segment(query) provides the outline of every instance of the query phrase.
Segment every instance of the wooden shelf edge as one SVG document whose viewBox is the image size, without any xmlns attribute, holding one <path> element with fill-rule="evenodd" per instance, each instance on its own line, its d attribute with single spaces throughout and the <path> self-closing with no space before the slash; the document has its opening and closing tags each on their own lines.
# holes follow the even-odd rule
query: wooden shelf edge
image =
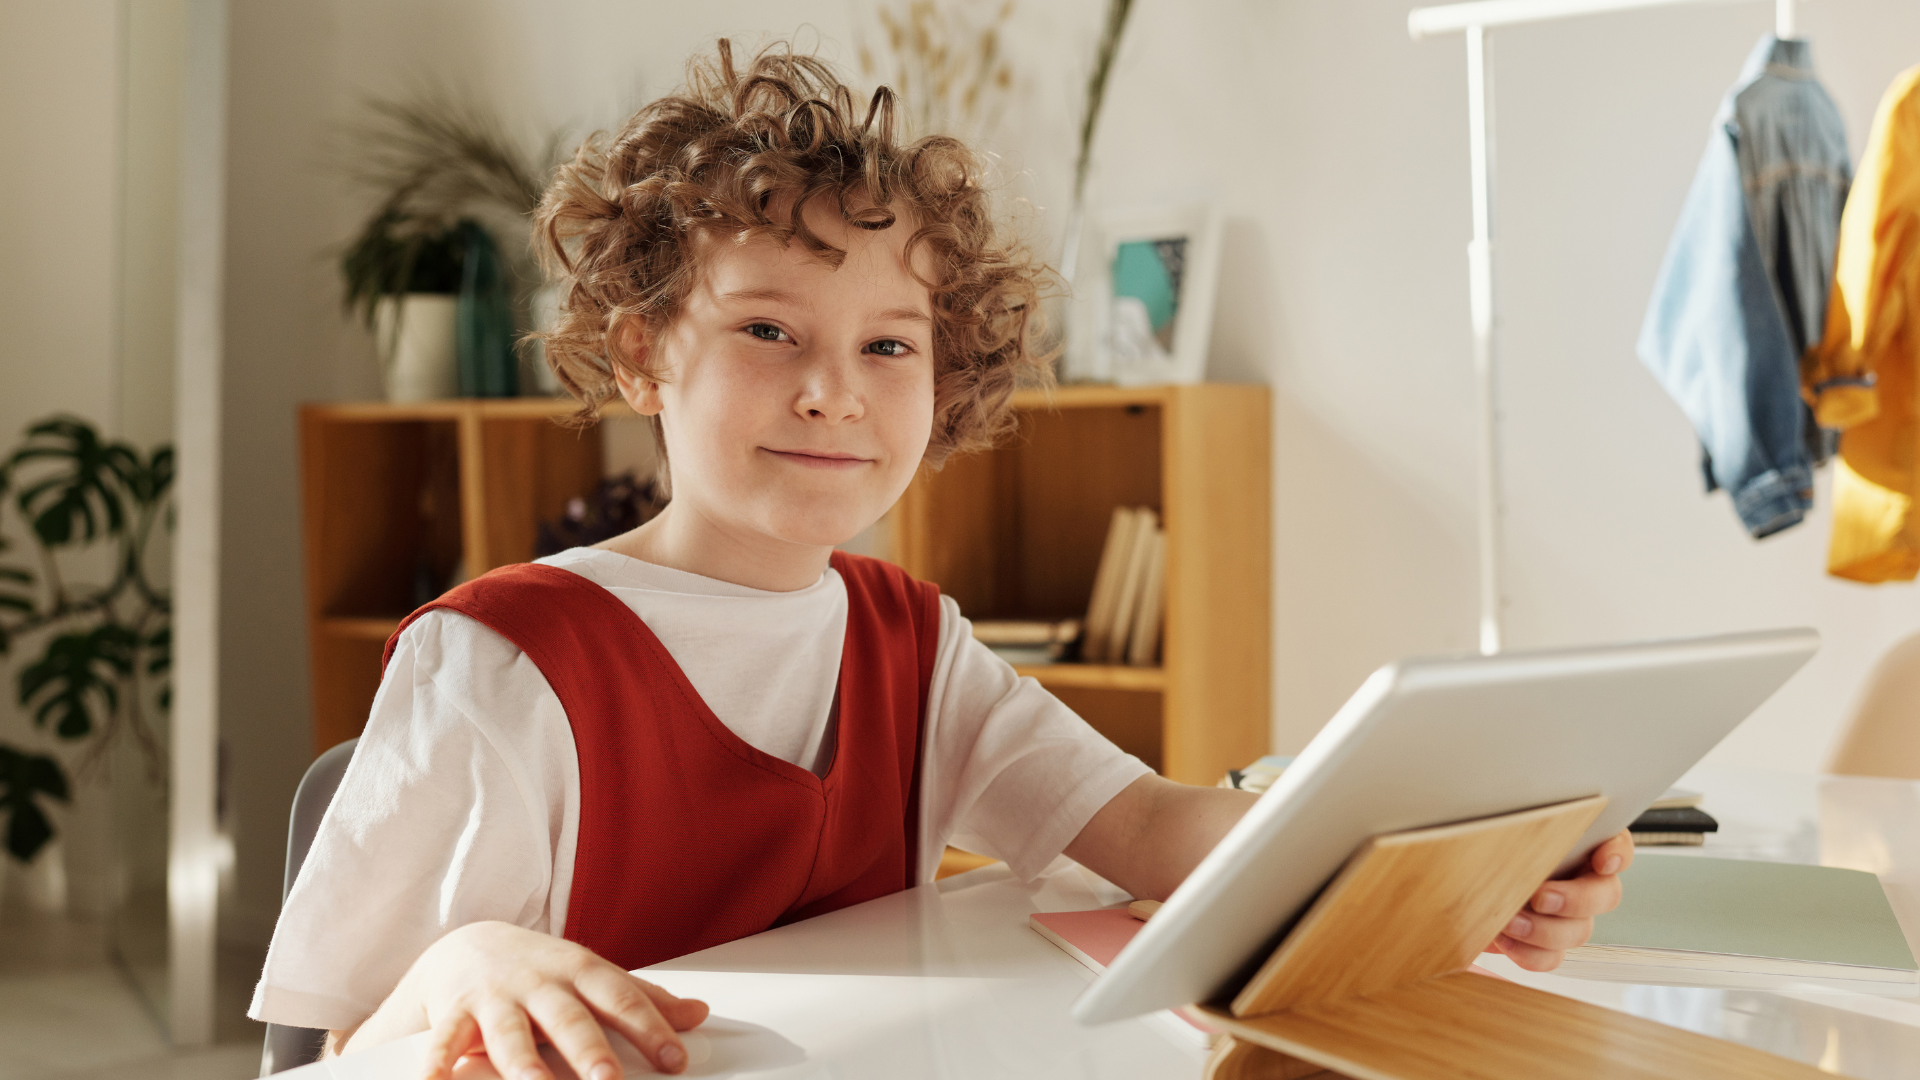
<svg viewBox="0 0 1920 1080">
<path fill-rule="evenodd" d="M 1161 692 L 1167 687 L 1164 668 L 1068 663 L 1045 665 L 1016 665 L 1015 670 L 1019 675 L 1033 677 L 1044 686 L 1084 689 L 1098 689 Z"/>
<path fill-rule="evenodd" d="M 456 421 L 469 416 L 484 420 L 563 418 L 577 411 L 578 402 L 571 398 L 520 397 L 451 399 L 401 403 L 373 401 L 307 403 L 300 408 L 308 416 L 322 421 L 343 422 Z M 624 402 L 616 400 L 604 404 L 599 411 L 600 418 L 630 418 L 634 415 Z"/>
<path fill-rule="evenodd" d="M 1151 406 L 1163 404 L 1178 388 L 1166 385 L 1131 387 L 1095 384 L 1068 384 L 1046 389 L 1028 389 L 1015 392 L 1012 403 L 1016 410 L 1051 410 L 1075 408 L 1121 407 L 1131 405 Z"/>
<path fill-rule="evenodd" d="M 1267 392 L 1270 388 L 1264 384 L 1203 382 L 1194 384 L 1160 384 L 1141 386 L 1122 386 L 1103 384 L 1066 384 L 1047 389 L 1028 389 L 1016 391 L 1011 402 L 1016 410 L 1056 410 L 1078 408 L 1110 408 L 1130 406 L 1163 406 L 1185 393 L 1205 393 L 1210 391 L 1237 390 Z"/>
</svg>

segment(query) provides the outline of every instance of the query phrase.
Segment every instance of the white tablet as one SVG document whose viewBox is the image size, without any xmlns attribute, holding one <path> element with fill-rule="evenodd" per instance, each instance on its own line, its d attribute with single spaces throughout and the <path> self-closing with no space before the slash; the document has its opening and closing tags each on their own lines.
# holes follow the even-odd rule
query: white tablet
<svg viewBox="0 0 1920 1080">
<path fill-rule="evenodd" d="M 1783 684 L 1817 650 L 1819 636 L 1811 630 L 1787 630 L 1634 645 L 1401 662 L 1372 675 L 1076 1003 L 1072 1014 L 1086 1024 L 1230 996 L 1364 839 L 1376 834 L 1478 818 L 1598 794 L 1608 797 L 1606 809 L 1560 864 L 1566 869 L 1631 821 Z"/>
</svg>

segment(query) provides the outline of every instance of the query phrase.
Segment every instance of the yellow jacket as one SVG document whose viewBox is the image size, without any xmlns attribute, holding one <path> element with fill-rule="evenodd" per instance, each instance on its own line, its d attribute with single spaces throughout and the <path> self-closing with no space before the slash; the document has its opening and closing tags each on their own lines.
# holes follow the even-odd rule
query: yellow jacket
<svg viewBox="0 0 1920 1080">
<path fill-rule="evenodd" d="M 1912 580 L 1920 569 L 1920 516 L 1914 506 L 1920 490 L 1920 403 L 1916 401 L 1916 368 L 1920 366 L 1920 66 L 1899 76 L 1880 103 L 1861 166 L 1843 215 L 1824 338 L 1803 362 L 1803 389 L 1822 427 L 1842 429 L 1828 573 L 1863 582 Z"/>
</svg>

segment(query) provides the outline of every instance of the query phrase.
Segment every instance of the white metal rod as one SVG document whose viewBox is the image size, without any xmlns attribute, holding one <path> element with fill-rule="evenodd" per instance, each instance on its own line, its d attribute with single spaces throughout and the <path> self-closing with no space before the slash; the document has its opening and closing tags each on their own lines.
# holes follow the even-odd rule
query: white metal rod
<svg viewBox="0 0 1920 1080">
<path fill-rule="evenodd" d="M 1775 0 L 1776 13 L 1775 18 L 1776 24 L 1775 37 L 1783 40 L 1797 38 L 1796 0 Z"/>
<path fill-rule="evenodd" d="M 1501 500 L 1495 338 L 1495 303 L 1492 238 L 1494 208 L 1491 73 L 1486 32 L 1481 26 L 1467 28 L 1470 159 L 1473 205 L 1473 236 L 1468 249 L 1471 323 L 1479 425 L 1477 452 L 1478 493 L 1479 643 L 1482 654 L 1493 655 L 1502 648 L 1502 606 L 1500 535 L 1503 508 Z"/>
<path fill-rule="evenodd" d="M 1721 0 L 1476 0 L 1469 2 L 1414 9 L 1408 16 L 1408 31 L 1414 39 L 1445 33 L 1466 31 L 1473 27 L 1488 28 L 1631 10 L 1725 1 Z M 1790 9 L 1792 0 L 1775 0 L 1780 7 Z"/>
</svg>

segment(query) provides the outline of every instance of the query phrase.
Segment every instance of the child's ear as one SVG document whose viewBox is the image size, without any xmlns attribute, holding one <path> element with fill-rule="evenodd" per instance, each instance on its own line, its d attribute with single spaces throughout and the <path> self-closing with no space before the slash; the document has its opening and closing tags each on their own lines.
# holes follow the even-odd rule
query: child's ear
<svg viewBox="0 0 1920 1080">
<path fill-rule="evenodd" d="M 610 358 L 612 371 L 621 396 L 638 415 L 656 416 L 662 409 L 658 382 L 642 373 L 648 366 L 651 339 L 643 319 L 630 318 L 623 321 L 611 336 L 616 355 Z"/>
</svg>

